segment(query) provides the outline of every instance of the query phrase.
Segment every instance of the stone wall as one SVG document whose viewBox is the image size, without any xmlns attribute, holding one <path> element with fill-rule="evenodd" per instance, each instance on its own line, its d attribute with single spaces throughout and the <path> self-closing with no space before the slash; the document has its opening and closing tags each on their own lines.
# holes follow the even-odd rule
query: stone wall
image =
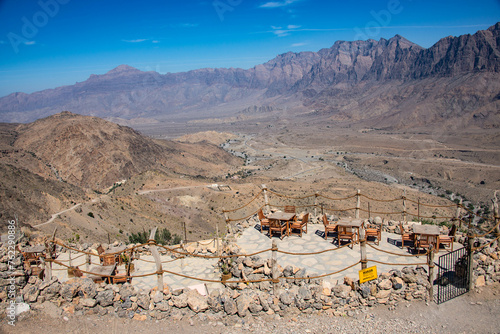
<svg viewBox="0 0 500 334">
<path fill-rule="evenodd" d="M 313 278 L 304 280 L 280 279 L 274 295 L 272 282 L 246 283 L 233 283 L 229 280 L 224 287 L 210 291 L 208 296 L 202 296 L 195 290 L 187 289 L 172 291 L 167 285 L 163 291 L 140 291 L 130 284 L 116 285 L 102 283 L 97 284 L 88 278 L 75 278 L 61 284 L 55 277 L 46 282 L 35 276 L 28 277 L 24 271 L 20 254 L 14 259 L 14 271 L 9 271 L 6 247 L 1 247 L 0 252 L 0 308 L 3 315 L 8 305 L 7 290 L 8 285 L 7 276 L 12 273 L 16 274 L 17 302 L 29 304 L 32 309 L 40 309 L 54 316 L 64 316 L 94 314 L 104 315 L 111 314 L 124 318 L 134 318 L 139 320 L 171 318 L 176 319 L 201 313 L 205 317 L 221 318 L 231 314 L 243 317 L 249 314 L 278 314 L 283 315 L 293 310 L 305 313 L 322 312 L 335 315 L 352 315 L 365 308 L 383 304 L 391 307 L 403 300 L 429 300 L 428 291 L 429 286 L 427 269 L 423 267 L 407 267 L 380 274 L 376 280 L 361 284 L 346 277 L 343 281 L 333 285 L 329 282 Z M 474 276 L 476 287 L 500 281 L 500 252 L 496 241 L 491 246 L 485 247 L 474 254 Z M 230 264 L 233 280 L 270 278 L 271 261 L 257 256 L 236 258 Z M 307 273 L 304 269 L 291 266 L 284 267 L 278 266 L 280 277 L 314 277 L 313 273 Z M 477 239 L 476 247 L 485 245 L 491 240 Z M 238 249 L 231 249 L 227 254 L 238 253 Z"/>
</svg>

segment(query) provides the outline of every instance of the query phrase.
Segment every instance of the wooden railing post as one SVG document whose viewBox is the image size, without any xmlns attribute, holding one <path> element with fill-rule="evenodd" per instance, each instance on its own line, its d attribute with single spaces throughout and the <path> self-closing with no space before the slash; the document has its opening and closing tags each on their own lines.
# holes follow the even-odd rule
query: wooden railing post
<svg viewBox="0 0 500 334">
<path fill-rule="evenodd" d="M 428 251 L 427 258 L 428 265 L 429 269 L 429 278 L 428 276 L 429 284 L 429 296 L 431 301 L 433 300 L 434 296 L 433 288 L 434 280 L 434 266 L 435 268 L 434 261 L 434 254 L 435 252 L 432 244 L 431 244 Z"/>
<path fill-rule="evenodd" d="M 468 263 L 468 285 L 469 291 L 473 289 L 474 287 L 473 274 L 474 270 L 473 265 L 473 254 L 474 236 L 473 236 L 471 231 L 469 231 L 468 234 L 467 243 Z"/>
<path fill-rule="evenodd" d="M 318 195 L 319 194 L 315 193 L 314 206 L 314 216 L 317 217 L 317 207 L 318 205 L 317 201 Z"/>
<path fill-rule="evenodd" d="M 366 243 L 366 234 L 364 224 L 359 228 L 360 247 L 361 263 L 361 269 L 366 269 L 367 267 L 367 262 Z"/>
<path fill-rule="evenodd" d="M 219 238 L 219 230 L 218 223 L 216 223 L 216 244 L 217 256 L 220 256 L 221 255 L 220 251 Z"/>
<path fill-rule="evenodd" d="M 460 219 L 460 215 L 462 204 L 462 199 L 460 199 L 458 204 L 457 205 L 456 213 L 456 217 L 459 222 L 459 225 L 461 229 L 462 227 L 462 219 Z"/>
<path fill-rule="evenodd" d="M 360 218 L 360 208 L 361 206 L 360 189 L 358 189 L 357 192 L 356 196 L 357 200 L 355 212 L 355 218 L 358 219 Z"/>
<path fill-rule="evenodd" d="M 86 271 L 89 272 L 89 270 L 91 262 L 91 256 L 90 254 L 86 254 Z"/>
<path fill-rule="evenodd" d="M 420 198 L 418 198 L 417 207 L 417 222 L 420 222 Z"/>
<path fill-rule="evenodd" d="M 404 190 L 402 198 L 403 202 L 403 210 L 402 214 L 403 222 L 406 222 L 407 220 L 407 212 L 406 195 L 406 190 Z"/>
<path fill-rule="evenodd" d="M 157 274 L 157 285 L 158 291 L 164 292 L 163 291 L 164 287 L 163 282 L 163 272 L 160 255 L 155 244 L 150 244 L 149 246 L 155 261 Z M 149 241 L 150 242 L 154 241 L 157 228 L 156 226 L 155 228 L 153 228 L 150 234 Z"/>
<path fill-rule="evenodd" d="M 278 247 L 275 239 L 272 242 L 272 248 L 271 269 L 272 277 L 273 289 L 273 293 L 275 296 L 277 295 L 278 285 L 279 280 L 278 279 L 277 257 L 277 255 Z"/>
<path fill-rule="evenodd" d="M 45 243 L 45 247 L 46 251 L 45 252 L 45 256 L 48 256 L 48 264 L 46 264 L 44 280 L 46 281 L 50 281 L 52 276 L 52 252 L 48 243 Z M 41 258 L 44 262 L 47 262 L 42 255 Z"/>
<path fill-rule="evenodd" d="M 264 184 L 262 184 L 262 186 L 264 197 L 266 212 L 268 213 L 270 212 L 269 199 L 268 201 L 267 186 Z"/>
</svg>

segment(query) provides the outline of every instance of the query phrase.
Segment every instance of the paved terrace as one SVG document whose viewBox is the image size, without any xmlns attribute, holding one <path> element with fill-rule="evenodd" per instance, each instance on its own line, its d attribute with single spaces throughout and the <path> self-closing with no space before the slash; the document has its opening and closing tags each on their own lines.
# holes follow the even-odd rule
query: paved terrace
<svg viewBox="0 0 500 334">
<path fill-rule="evenodd" d="M 312 255 L 291 255 L 278 253 L 277 258 L 278 262 L 283 268 L 288 265 L 306 269 L 308 274 L 315 274 L 320 275 L 334 272 L 350 266 L 360 260 L 360 245 L 356 244 L 352 248 L 346 247 L 333 251 Z M 277 241 L 278 250 L 296 253 L 313 253 L 338 248 L 336 244 L 332 244 L 332 239 L 324 240 L 324 229 L 322 224 L 308 224 L 308 232 L 301 237 L 293 235 L 280 240 L 277 236 L 272 238 Z M 172 258 L 166 255 L 161 256 L 163 269 L 188 276 L 219 281 L 221 275 L 217 267 L 217 259 L 206 259 L 197 257 L 181 258 L 171 262 Z M 426 263 L 426 254 L 417 257 L 399 256 L 378 251 L 367 245 L 367 259 L 402 265 L 390 265 L 378 264 L 369 261 L 368 266 L 376 265 L 379 274 L 394 268 L 401 268 L 419 263 Z M 242 234 L 238 236 L 237 243 L 246 255 L 262 250 L 271 248 L 272 241 L 266 231 L 262 234 L 259 229 L 259 224 L 245 229 Z M 406 248 L 401 249 L 401 237 L 397 234 L 382 232 L 382 239 L 377 248 L 394 253 L 404 255 L 410 255 Z M 164 283 L 175 289 L 202 284 L 203 282 L 170 274 L 164 273 Z M 141 255 L 140 260 L 134 261 L 135 269 L 132 275 L 139 275 L 151 273 L 156 271 L 153 256 Z M 340 273 L 324 277 L 323 279 L 334 284 L 338 281 L 342 281 L 345 276 L 358 280 L 361 264 L 357 265 Z M 140 289 L 150 289 L 156 286 L 157 279 L 155 274 L 147 277 L 133 278 L 132 284 Z M 54 263 L 53 272 L 62 282 L 68 279 L 66 269 Z M 85 255 L 73 261 L 73 265 L 77 265 L 85 271 Z M 223 286 L 219 283 L 206 283 L 209 290 Z M 68 260 L 68 253 L 61 253 L 58 259 L 63 260 Z M 271 251 L 259 255 L 263 258 L 271 258 Z M 92 256 L 92 263 L 98 264 L 100 259 L 96 256 Z M 454 249 L 462 248 L 459 243 L 454 243 Z M 436 256 L 446 254 L 446 250 L 441 250 Z M 124 273 L 124 267 L 122 266 L 117 269 Z M 72 258 L 77 257 L 73 253 Z"/>
</svg>

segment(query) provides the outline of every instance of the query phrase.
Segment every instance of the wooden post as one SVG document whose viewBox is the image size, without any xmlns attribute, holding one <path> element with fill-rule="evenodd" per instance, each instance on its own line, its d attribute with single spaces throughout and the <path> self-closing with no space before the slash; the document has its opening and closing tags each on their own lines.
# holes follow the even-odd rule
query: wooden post
<svg viewBox="0 0 500 334">
<path fill-rule="evenodd" d="M 403 222 L 406 222 L 407 220 L 407 214 L 406 197 L 406 190 L 404 190 L 402 198 L 403 200 L 403 211 L 402 215 L 403 219 Z"/>
<path fill-rule="evenodd" d="M 40 263 L 41 269 L 43 273 L 44 277 L 44 281 L 48 281 L 49 280 L 48 277 L 46 269 L 47 266 L 46 265 L 45 258 L 42 256 L 40 256 Z"/>
<path fill-rule="evenodd" d="M 223 208 L 224 215 L 226 226 L 226 235 L 232 234 L 232 232 L 230 228 L 230 220 L 226 210 Z"/>
<path fill-rule="evenodd" d="M 366 234 L 364 224 L 359 228 L 359 230 L 360 236 L 359 234 L 360 242 L 360 246 L 361 264 L 361 269 L 366 269 L 367 267 L 367 263 L 366 244 Z"/>
<path fill-rule="evenodd" d="M 467 242 L 468 263 L 468 283 L 469 291 L 473 289 L 474 288 L 473 275 L 474 270 L 473 265 L 473 252 L 474 238 L 471 232 L 469 231 Z"/>
<path fill-rule="evenodd" d="M 494 222 L 496 235 L 499 236 L 500 234 L 500 228 L 498 225 L 500 219 L 499 212 L 499 208 L 497 196 L 497 191 L 495 191 L 494 194 L 494 199 L 492 199 L 493 204 Z"/>
<path fill-rule="evenodd" d="M 264 195 L 264 199 L 266 208 L 266 212 L 268 213 L 270 212 L 270 208 L 269 203 L 267 192 L 267 186 L 264 184 L 262 184 L 262 187 Z"/>
<path fill-rule="evenodd" d="M 271 265 L 272 277 L 273 289 L 273 293 L 276 297 L 278 288 L 277 286 L 279 281 L 278 278 L 277 257 L 277 252 L 278 248 L 277 245 L 276 240 L 272 240 L 272 252 Z"/>
<path fill-rule="evenodd" d="M 433 246 L 431 243 L 427 256 L 428 260 L 429 274 L 428 281 L 429 279 L 429 296 L 431 301 L 433 300 L 434 296 L 433 292 L 434 276 L 434 266 L 435 268 L 434 261 L 434 251 Z"/>
<path fill-rule="evenodd" d="M 49 282 L 52 276 L 52 252 L 48 243 L 45 243 L 45 249 L 46 247 L 45 255 L 46 257 L 48 253 L 48 258 L 50 259 L 48 265 L 46 264 L 44 280 Z M 42 261 L 46 262 L 43 256 L 41 256 Z"/>
<path fill-rule="evenodd" d="M 368 217 L 370 220 L 371 216 L 371 206 L 369 201 L 368 203 Z"/>
<path fill-rule="evenodd" d="M 86 254 L 86 270 L 88 273 L 90 266 L 91 262 L 91 258 L 90 254 Z"/>
<path fill-rule="evenodd" d="M 184 232 L 185 239 L 184 239 L 187 244 L 187 234 L 186 223 L 184 220 L 183 224 Z"/>
<path fill-rule="evenodd" d="M 317 205 L 318 207 L 317 201 L 318 195 L 319 194 L 315 193 L 314 206 L 314 216 L 317 217 Z"/>
<path fill-rule="evenodd" d="M 463 224 L 461 217 L 460 219 L 460 214 L 461 210 L 460 212 L 462 205 L 462 199 L 460 199 L 459 202 L 459 204 L 457 204 L 456 216 L 458 220 L 460 225 L 459 225 L 461 229 L 462 226 L 462 222 Z"/>
<path fill-rule="evenodd" d="M 217 222 L 216 225 L 216 242 L 217 256 L 220 256 L 221 255 L 220 251 L 219 240 L 219 230 Z"/>
<path fill-rule="evenodd" d="M 417 209 L 417 222 L 420 222 L 420 198 L 418 198 Z"/>
<path fill-rule="evenodd" d="M 357 192 L 356 196 L 357 200 L 356 208 L 355 213 L 355 218 L 358 219 L 360 218 L 360 205 L 361 207 L 360 198 L 360 189 L 358 189 Z"/>
<path fill-rule="evenodd" d="M 157 276 L 157 283 L 158 291 L 164 292 L 163 291 L 164 287 L 163 282 L 163 272 L 160 255 L 155 244 L 150 244 L 149 246 L 152 254 L 154 258 L 156 264 Z M 154 227 L 151 232 L 150 235 L 150 240 L 154 240 L 157 228 L 158 227 Z"/>
</svg>

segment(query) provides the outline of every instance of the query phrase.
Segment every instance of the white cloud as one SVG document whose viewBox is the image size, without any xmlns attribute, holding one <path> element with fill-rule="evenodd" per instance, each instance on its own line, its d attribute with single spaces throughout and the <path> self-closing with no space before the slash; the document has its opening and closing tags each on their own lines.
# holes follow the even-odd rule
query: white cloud
<svg viewBox="0 0 500 334">
<path fill-rule="evenodd" d="M 259 6 L 261 8 L 275 8 L 284 7 L 292 4 L 301 0 L 285 0 L 285 1 L 278 2 L 280 1 L 273 1 L 265 3 Z"/>
<path fill-rule="evenodd" d="M 146 39 L 136 39 L 132 40 L 122 40 L 123 42 L 130 43 L 140 43 L 148 40 Z"/>
<path fill-rule="evenodd" d="M 292 47 L 298 47 L 307 45 L 307 43 L 295 43 L 290 46 Z"/>
<path fill-rule="evenodd" d="M 271 26 L 272 30 L 271 31 L 272 33 L 279 37 L 282 37 L 289 36 L 291 32 L 297 31 L 301 31 L 299 30 L 298 29 L 302 26 L 296 25 L 288 25 L 286 29 L 276 26 Z"/>
<path fill-rule="evenodd" d="M 28 41 L 23 43 L 26 45 L 34 45 L 37 43 L 34 41 Z"/>
<path fill-rule="evenodd" d="M 158 40 L 153 40 L 152 42 L 153 44 L 157 44 L 161 42 Z"/>
</svg>

